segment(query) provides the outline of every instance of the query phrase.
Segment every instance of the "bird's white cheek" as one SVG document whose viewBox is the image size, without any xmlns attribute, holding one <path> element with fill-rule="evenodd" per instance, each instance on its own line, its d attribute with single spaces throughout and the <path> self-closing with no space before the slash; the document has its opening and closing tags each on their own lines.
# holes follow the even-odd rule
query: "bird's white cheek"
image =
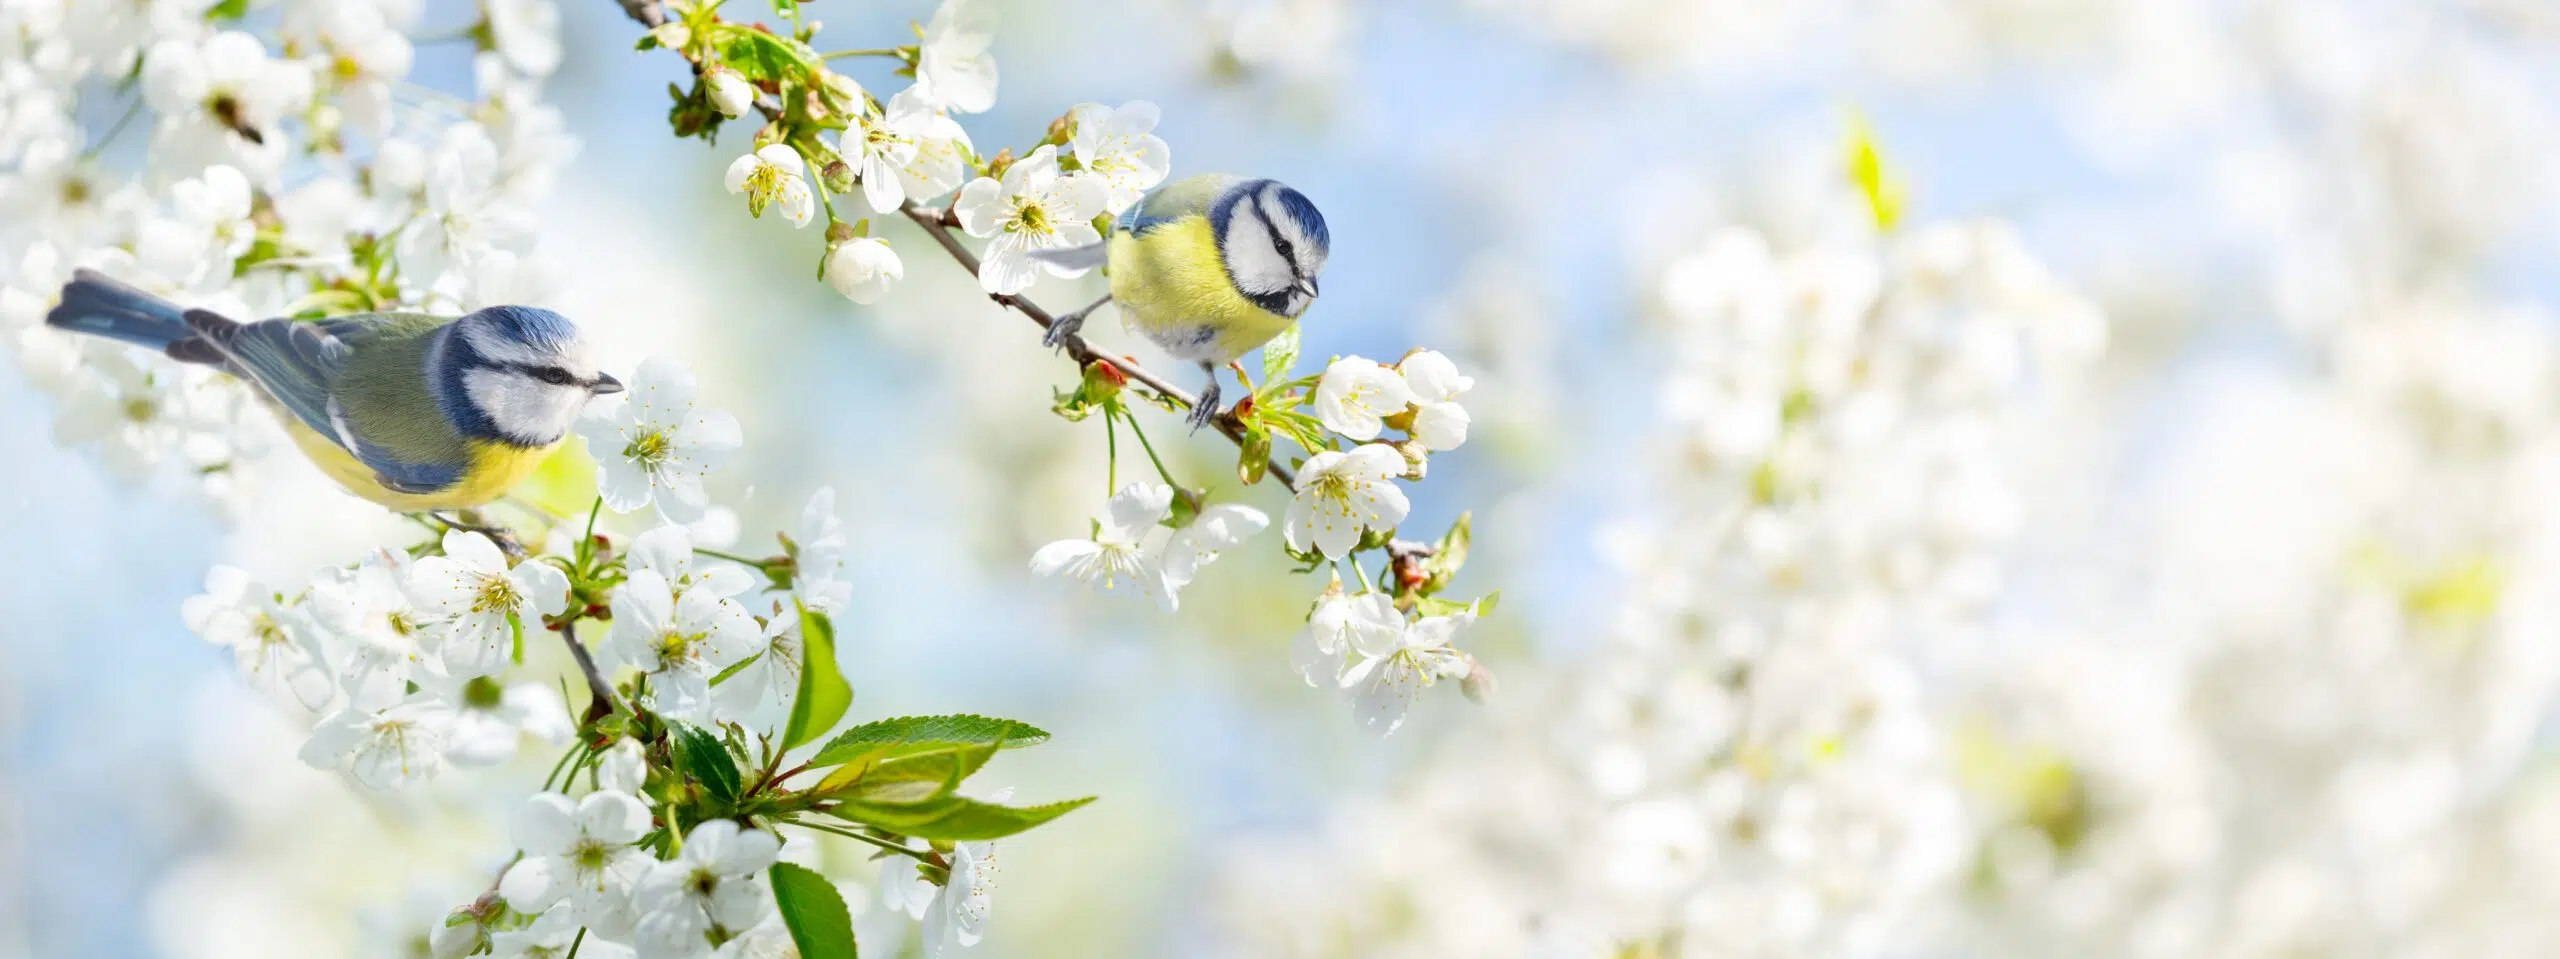
<svg viewBox="0 0 2560 959">
<path fill-rule="evenodd" d="M 465 387 L 473 402 L 501 432 L 518 441 L 540 445 L 560 438 L 583 407 L 588 392 L 580 388 L 557 386 L 512 373 L 490 370 L 475 370 L 465 375 Z"/>
<path fill-rule="evenodd" d="M 1245 222 L 1245 218 L 1240 217 L 1231 230 L 1225 252 L 1228 270 L 1240 288 L 1250 293 L 1263 294 L 1278 292 L 1294 284 L 1295 276 L 1291 265 L 1279 255 L 1268 234 L 1256 224 Z"/>
</svg>

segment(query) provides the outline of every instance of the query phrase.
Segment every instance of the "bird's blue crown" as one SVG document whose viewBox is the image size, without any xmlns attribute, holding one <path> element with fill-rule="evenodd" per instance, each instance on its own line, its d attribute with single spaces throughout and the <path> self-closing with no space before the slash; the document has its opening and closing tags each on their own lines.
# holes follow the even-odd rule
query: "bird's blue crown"
<svg viewBox="0 0 2560 959">
<path fill-rule="evenodd" d="M 485 398 L 476 398 L 468 385 L 473 370 L 529 371 L 537 367 L 571 362 L 583 343 L 575 325 L 557 312 L 533 307 L 504 305 L 484 308 L 457 319 L 438 331 L 428 359 L 429 380 L 435 401 L 448 420 L 464 435 L 478 439 L 504 439 L 520 443 L 547 441 L 544 437 L 526 437 L 520 425 L 500 422 L 501 411 L 491 409 Z"/>
<path fill-rule="evenodd" d="M 539 353 L 555 354 L 566 350 L 579 341 L 578 331 L 570 321 L 554 311 L 526 306 L 503 305 L 488 307 L 463 317 L 459 322 L 476 322 L 504 339 L 520 343 Z"/>
<path fill-rule="evenodd" d="M 1214 235 L 1223 241 L 1235 213 L 1242 206 L 1264 196 L 1267 188 L 1278 186 L 1268 194 L 1277 213 L 1290 219 L 1319 254 L 1329 252 L 1329 232 L 1322 214 L 1309 199 L 1295 189 L 1268 179 L 1255 179 L 1236 183 L 1212 205 L 1209 214 Z"/>
<path fill-rule="evenodd" d="M 1318 251 L 1329 251 L 1329 233 L 1324 218 L 1312 202 L 1296 190 L 1283 186 L 1274 197 L 1283 213 L 1299 224 L 1306 238 L 1312 242 Z"/>
</svg>

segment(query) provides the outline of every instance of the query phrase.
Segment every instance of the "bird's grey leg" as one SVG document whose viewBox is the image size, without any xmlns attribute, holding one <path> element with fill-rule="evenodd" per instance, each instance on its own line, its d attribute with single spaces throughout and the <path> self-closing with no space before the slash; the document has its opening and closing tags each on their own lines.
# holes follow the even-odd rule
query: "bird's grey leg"
<svg viewBox="0 0 2560 959">
<path fill-rule="evenodd" d="M 1113 298 L 1108 294 L 1081 309 L 1054 318 L 1044 334 L 1043 345 L 1052 348 L 1061 348 L 1067 339 L 1078 334 L 1085 320 L 1093 311 L 1110 302 Z"/>
<path fill-rule="evenodd" d="M 487 523 L 476 510 L 464 510 L 450 517 L 434 512 L 429 514 L 451 529 L 467 532 L 476 532 L 488 537 L 511 559 L 520 560 L 528 558 L 529 554 L 513 532 L 503 527 Z"/>
<path fill-rule="evenodd" d="M 1211 424 L 1220 413 L 1220 389 L 1217 366 L 1213 363 L 1201 362 L 1200 367 L 1208 377 L 1208 382 L 1186 419 L 1194 431 Z"/>
</svg>

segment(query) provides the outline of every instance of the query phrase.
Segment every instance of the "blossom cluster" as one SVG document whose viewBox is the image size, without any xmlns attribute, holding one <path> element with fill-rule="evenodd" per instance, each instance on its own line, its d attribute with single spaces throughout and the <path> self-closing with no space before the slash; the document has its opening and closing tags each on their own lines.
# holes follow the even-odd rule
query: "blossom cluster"
<svg viewBox="0 0 2560 959">
<path fill-rule="evenodd" d="M 796 3 L 782 3 L 790 31 L 723 19 L 718 3 L 671 3 L 640 47 L 674 50 L 696 69 L 692 88 L 675 88 L 670 121 L 677 135 L 715 138 L 728 118 L 761 117 L 750 148 L 727 166 L 723 182 L 755 218 L 771 211 L 798 228 L 825 216 L 828 240 L 818 274 L 855 303 L 877 303 L 904 274 L 903 259 L 863 214 L 897 215 L 924 228 L 975 270 L 982 290 L 1015 307 L 1042 274 L 1076 277 L 1088 269 L 1041 255 L 1099 244 L 1103 226 L 1144 199 L 1171 172 L 1171 146 L 1155 133 L 1162 112 L 1147 101 L 1076 105 L 1018 156 L 1011 147 L 983 157 L 953 115 L 986 111 L 996 97 L 992 15 L 972 0 L 944 0 L 909 45 L 819 55 Z M 1239 445 L 1238 479 L 1251 486 L 1278 472 L 1293 496 L 1281 521 L 1285 551 L 1308 571 L 1334 568 L 1297 659 L 1312 683 L 1355 694 L 1363 724 L 1382 733 L 1397 729 L 1415 692 L 1442 679 L 1476 678 L 1474 691 L 1491 690 L 1490 672 L 1449 643 L 1492 602 L 1457 602 L 1438 595 L 1463 562 L 1464 519 L 1437 547 L 1396 537 L 1411 505 L 1399 483 L 1424 480 L 1430 455 L 1464 444 L 1471 418 L 1458 400 L 1474 383 L 1441 353 L 1417 348 L 1391 367 L 1360 357 L 1337 357 L 1316 377 L 1295 375 L 1301 333 L 1295 326 L 1262 348 L 1263 383 L 1231 411 L 1223 431 Z M 1100 412 L 1107 437 L 1106 499 L 1087 536 L 1054 541 L 1033 552 L 1030 570 L 1152 599 L 1169 613 L 1203 566 L 1272 525 L 1270 515 L 1248 504 L 1207 502 L 1207 489 L 1178 479 L 1148 438 L 1136 412 L 1144 404 L 1171 410 L 1197 402 L 1153 381 L 1136 382 L 1134 361 L 1104 357 L 1078 344 L 1068 349 L 1084 368 L 1075 390 L 1061 390 L 1054 412 L 1079 423 Z M 1397 623 L 1391 640 L 1360 639 L 1339 626 L 1345 564 L 1358 595 L 1390 604 Z M 910 84 L 884 100 L 834 64 L 867 58 L 891 60 Z M 1123 484 L 1118 475 L 1118 434 L 1124 424 L 1143 448 L 1157 480 Z M 1273 445 L 1282 436 L 1304 453 L 1283 463 Z M 984 242 L 976 254 L 963 253 L 953 229 Z M 1377 554 L 1376 579 L 1359 562 L 1362 553 Z M 1330 672 L 1310 666 L 1322 654 L 1338 661 Z"/>
<path fill-rule="evenodd" d="M 976 942 L 988 915 L 996 841 L 1058 818 L 1084 801 L 1020 807 L 960 791 L 994 753 L 1047 738 L 1031 725 L 970 715 L 887 718 L 840 729 L 852 692 L 835 661 L 835 617 L 850 611 L 846 535 L 822 489 L 774 556 L 724 553 L 734 526 L 704 484 L 742 443 L 736 419 L 699 403 L 690 371 L 663 357 L 642 363 L 622 396 L 590 405 L 577 429 L 597 461 L 594 500 L 582 525 L 532 498 L 506 500 L 512 526 L 478 510 L 413 516 L 433 537 L 372 552 L 281 589 L 220 566 L 181 611 L 190 629 L 231 653 L 250 684 L 312 717 L 299 758 L 372 791 L 410 790 L 451 770 L 499 766 L 531 748 L 559 751 L 550 776 L 514 818 L 516 855 L 482 896 L 448 913 L 423 938 L 435 956 L 852 956 L 851 912 L 833 883 L 787 853 L 782 831 L 861 842 L 900 864 L 881 873 L 882 914 L 922 919 L 928 954 Z M 0 321 L 30 379 L 59 398 L 58 436 L 139 477 L 173 461 L 233 506 L 255 500 L 259 470 L 309 468 L 264 451 L 287 447 L 249 386 L 218 371 L 41 326 L 74 268 L 95 269 L 170 300 L 235 316 L 307 319 L 390 311 L 450 314 L 492 305 L 540 303 L 551 288 L 530 211 L 576 146 L 540 89 L 563 55 L 551 0 L 482 0 L 462 30 L 426 40 L 421 5 L 395 2 L 149 3 L 106 9 L 42 0 L 0 9 L 0 238 L 8 244 Z M 421 43 L 469 43 L 475 96 L 467 100 L 408 81 Z M 587 696 L 574 706 L 546 654 L 565 649 Z M 605 512 L 654 520 L 625 536 Z M 124 113 L 111 127 L 82 125 L 105 106 Z"/>
<path fill-rule="evenodd" d="M 576 148 L 540 87 L 559 59 L 549 0 L 494 0 L 479 11 L 487 30 L 473 57 L 472 99 L 411 84 L 418 4 L 290 0 L 267 28 L 252 30 L 241 4 L 151 3 L 99 12 L 86 4 L 37 0 L 0 12 L 0 212 L 0 340 L 61 411 L 55 434 L 66 445 L 93 447 L 117 472 L 141 480 L 172 464 L 230 506 L 245 501 L 281 438 L 241 384 L 206 367 L 170 365 L 135 348 L 40 329 L 42 317 L 76 267 L 100 270 L 151 292 L 235 316 L 320 316 L 384 308 L 441 310 L 539 301 L 550 288 L 550 272 L 534 251 L 530 207 Z M 120 111 L 123 119 L 101 130 L 78 122 L 84 112 Z"/>
<path fill-rule="evenodd" d="M 435 955 L 556 956 L 570 946 L 656 957 L 759 955 L 793 947 L 808 955 L 851 955 L 850 911 L 832 885 L 807 868 L 779 860 L 784 826 L 855 838 L 916 862 L 916 871 L 884 873 L 885 906 L 924 921 L 928 954 L 977 941 L 987 915 L 995 840 L 1050 820 L 1081 803 L 1016 808 L 958 794 L 955 787 L 998 749 L 1034 744 L 1046 735 L 1024 724 L 978 717 L 909 717 L 858 725 L 804 753 L 844 715 L 852 693 L 835 664 L 833 618 L 850 604 L 843 560 L 849 545 L 829 489 L 816 492 L 777 556 L 750 558 L 696 543 L 704 535 L 673 520 L 704 515 L 703 475 L 740 445 L 734 418 L 698 404 L 691 374 L 670 360 L 645 361 L 621 401 L 591 407 L 580 427 L 600 456 L 601 489 L 582 530 L 552 525 L 537 555 L 511 557 L 512 533 L 447 527 L 435 541 L 326 569 L 289 595 L 220 566 L 184 611 L 191 628 L 230 651 L 253 684 L 320 714 L 300 757 L 376 791 L 408 788 L 451 768 L 487 767 L 510 760 L 529 742 L 563 751 L 546 783 L 513 820 L 519 853 L 485 897 L 456 909 L 429 939 Z M 562 636 L 589 687 L 581 714 L 525 663 L 550 633 Z M 624 543 L 595 529 L 607 508 L 659 521 Z"/>
<path fill-rule="evenodd" d="M 1660 268 L 1658 292 L 1665 363 L 1643 512 L 1612 525 L 1602 543 L 1623 585 L 1610 644 L 1572 677 L 1522 692 L 1536 721 L 1465 735 L 1392 801 L 1347 809 L 1319 853 L 1249 850 L 1228 886 L 1240 929 L 1268 954 L 1316 955 L 1355 940 L 1365 955 L 1864 954 L 1888 947 L 1965 865 L 1965 815 L 1952 757 L 1919 675 L 1932 649 L 1966 648 L 1998 587 L 1996 552 L 2019 528 L 2022 510 L 2004 466 L 2033 377 L 2069 377 L 2104 341 L 2099 314 L 2027 255 L 2007 228 L 1988 222 L 1940 224 L 1781 245 L 1738 226 L 1714 234 Z M 1428 618 L 1406 626 L 1372 597 L 1350 597 L 1319 620 L 1363 648 L 1456 625 Z M 1379 396 L 1399 410 L 1413 403 L 1369 367 L 1344 397 Z M 1327 882 L 1301 882 L 1313 856 Z"/>
<path fill-rule="evenodd" d="M 1981 77 L 2050 103 L 2088 161 L 2141 188 L 2038 196 L 2033 229 L 2100 235 L 2110 348 L 2103 377 L 2065 378 L 2043 359 L 2083 355 L 2099 338 L 2091 314 L 2049 285 L 2007 229 L 1940 226 L 1902 234 L 1882 255 L 1731 233 L 1659 265 L 1660 304 L 1682 349 L 1663 395 L 1674 419 L 1654 498 L 1607 541 L 1630 581 L 1617 637 L 1574 683 L 1513 691 L 1543 721 L 1456 739 L 1386 800 L 1342 804 L 1317 855 L 1253 845 L 1235 859 L 1234 926 L 1263 955 L 2484 955 L 2530 953 L 2555 940 L 2550 713 L 2560 696 L 2560 662 L 2551 657 L 2555 350 L 2547 301 L 2511 284 L 2515 262 L 2543 257 L 2531 215 L 2560 192 L 2535 156 L 2560 140 L 2542 78 L 2560 22 L 2531 2 L 2349 8 L 2303 0 L 2037 4 L 1773 4 L 1654 0 L 1611 7 L 1543 2 L 1484 4 L 1567 43 L 1692 65 L 1721 83 L 1781 90 L 1811 70 Z M 1837 351 L 1829 329 L 1875 330 L 1885 320 L 1940 345 L 1929 363 Z M 1879 375 L 1921 385 L 1877 408 L 1892 439 L 1876 445 L 1857 385 Z M 1786 665 L 1814 648 L 1876 634 L 1894 640 L 1809 673 Z M 1818 703 L 1873 688 L 1879 666 L 1891 695 L 1823 722 Z M 1967 290 L 1953 312 L 1897 305 L 1922 286 Z M 1702 567 L 1685 542 L 1760 560 Z M 1982 318 L 2046 316 L 2023 341 Z M 1941 403 L 1988 392 L 1988 422 Z M 1700 479 L 1743 505 L 1694 504 Z M 1812 505 L 1839 522 L 1767 522 Z M 1938 442 L 1967 456 L 1903 461 Z M 1811 373 L 1804 395 L 1766 385 Z M 1862 599 L 1807 606 L 1810 592 Z"/>
</svg>

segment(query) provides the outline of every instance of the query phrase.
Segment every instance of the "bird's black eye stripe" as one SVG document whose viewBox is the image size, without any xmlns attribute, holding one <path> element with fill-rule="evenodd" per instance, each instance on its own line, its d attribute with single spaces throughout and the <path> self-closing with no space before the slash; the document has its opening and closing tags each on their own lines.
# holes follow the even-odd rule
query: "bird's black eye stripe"
<svg viewBox="0 0 2560 959">
<path fill-rule="evenodd" d="M 512 364 L 513 370 L 553 385 L 573 385 L 579 382 L 578 378 L 567 370 L 556 366 L 535 366 L 524 364 Z"/>
</svg>

